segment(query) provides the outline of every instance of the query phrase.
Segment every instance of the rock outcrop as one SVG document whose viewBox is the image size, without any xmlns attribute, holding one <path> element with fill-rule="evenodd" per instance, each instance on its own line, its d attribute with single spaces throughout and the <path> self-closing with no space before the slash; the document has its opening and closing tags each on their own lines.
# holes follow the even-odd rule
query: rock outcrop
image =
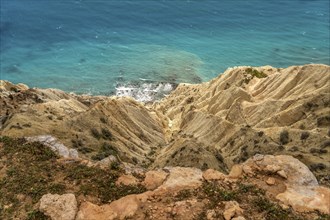
<svg viewBox="0 0 330 220">
<path fill-rule="evenodd" d="M 276 198 L 284 204 L 290 206 L 297 211 L 304 212 L 315 210 L 329 214 L 330 212 L 330 189 L 319 185 L 315 177 L 308 167 L 296 159 L 291 156 L 283 155 L 274 156 L 270 155 L 257 155 L 246 161 L 242 166 L 244 170 L 248 170 L 247 175 L 274 175 L 274 178 L 263 178 L 268 185 L 275 185 L 276 180 L 277 181 L 284 183 L 286 187 L 285 191 L 277 194 Z"/>
<path fill-rule="evenodd" d="M 126 196 L 109 204 L 99 206 L 88 202 L 83 202 L 80 206 L 76 220 L 87 220 L 96 219 L 103 220 L 132 218 L 139 219 L 145 219 L 148 205 L 153 201 L 161 201 L 161 198 L 168 198 L 183 190 L 194 190 L 201 191 L 202 184 L 206 181 L 216 181 L 215 184 L 220 185 L 229 183 L 232 187 L 238 184 L 244 179 L 253 183 L 258 187 L 264 188 L 268 194 L 275 196 L 278 202 L 289 207 L 298 212 L 306 213 L 311 212 L 316 210 L 322 213 L 330 214 L 330 192 L 329 188 L 319 186 L 314 176 L 305 165 L 296 159 L 290 156 L 282 155 L 275 156 L 269 155 L 257 155 L 240 165 L 242 171 L 233 178 L 232 176 L 223 174 L 217 171 L 210 169 L 204 172 L 195 168 L 194 169 L 181 167 L 165 168 L 164 171 L 148 171 L 145 176 L 144 182 L 151 190 L 141 194 L 137 194 Z M 183 200 L 163 207 L 163 202 L 154 204 L 159 214 L 154 214 L 154 218 L 161 219 L 172 219 L 161 215 L 170 216 L 165 213 L 175 213 L 188 212 L 179 219 L 192 219 L 191 212 L 194 206 L 198 209 L 205 209 L 205 202 L 198 202 L 195 198 L 187 200 Z M 221 206 L 224 219 L 244 219 L 244 211 L 237 201 L 224 201 Z M 273 175 L 273 179 L 277 181 L 269 186 L 263 182 L 269 179 L 269 175 Z M 209 209 L 206 213 L 209 219 L 215 219 L 216 213 Z M 277 173 L 280 171 L 286 172 L 287 179 Z M 154 177 L 156 183 L 150 183 L 150 179 Z M 233 167 L 232 171 L 236 173 L 237 167 Z M 284 185 L 284 188 L 279 190 L 279 185 Z"/>
</svg>

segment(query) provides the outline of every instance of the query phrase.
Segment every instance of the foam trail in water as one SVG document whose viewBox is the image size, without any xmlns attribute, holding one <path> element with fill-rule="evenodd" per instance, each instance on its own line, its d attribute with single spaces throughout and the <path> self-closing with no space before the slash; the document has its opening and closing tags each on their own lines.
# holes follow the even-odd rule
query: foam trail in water
<svg viewBox="0 0 330 220">
<path fill-rule="evenodd" d="M 116 96 L 127 96 L 132 97 L 138 101 L 145 102 L 151 102 L 161 98 L 170 93 L 176 86 L 176 84 L 170 83 L 152 83 L 144 82 L 142 83 L 130 83 L 122 85 L 117 85 L 116 88 Z"/>
</svg>

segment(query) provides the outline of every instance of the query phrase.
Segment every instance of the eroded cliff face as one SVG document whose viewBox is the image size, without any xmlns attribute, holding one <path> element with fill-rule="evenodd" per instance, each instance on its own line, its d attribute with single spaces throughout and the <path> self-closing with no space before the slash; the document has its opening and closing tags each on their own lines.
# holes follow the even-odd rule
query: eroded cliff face
<svg viewBox="0 0 330 220">
<path fill-rule="evenodd" d="M 209 82 L 198 84 L 181 84 L 169 96 L 152 104 L 139 103 L 130 98 L 97 96 L 80 96 L 53 89 L 30 89 L 23 84 L 15 85 L 1 80 L 1 110 L 1 134 L 14 137 L 46 135 L 54 136 L 67 147 L 77 149 L 81 158 L 91 158 L 100 160 L 112 154 L 118 156 L 119 160 L 154 168 L 169 166 L 189 166 L 204 169 L 211 168 L 227 172 L 234 164 L 243 162 L 257 153 L 266 154 L 282 154 L 291 155 L 307 164 L 319 179 L 326 180 L 326 172 L 329 168 L 330 144 L 329 132 L 330 120 L 330 67 L 325 65 L 307 65 L 279 69 L 268 66 L 255 68 L 247 67 L 230 68 L 224 73 Z"/>
</svg>

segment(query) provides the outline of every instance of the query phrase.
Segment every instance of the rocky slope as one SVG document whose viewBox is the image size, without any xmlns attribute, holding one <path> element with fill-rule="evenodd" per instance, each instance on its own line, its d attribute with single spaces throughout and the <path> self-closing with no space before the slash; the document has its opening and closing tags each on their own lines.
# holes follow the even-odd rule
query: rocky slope
<svg viewBox="0 0 330 220">
<path fill-rule="evenodd" d="M 0 81 L 0 135 L 17 138 L 24 137 L 30 141 L 38 141 L 49 147 L 63 157 L 81 161 L 90 166 L 118 163 L 127 173 L 140 167 L 143 176 L 147 174 L 145 169 L 161 169 L 165 167 L 194 167 L 201 172 L 211 168 L 227 174 L 235 164 L 248 163 L 248 159 L 257 154 L 290 155 L 306 164 L 321 183 L 329 186 L 330 146 L 330 67 L 325 65 L 306 65 L 279 69 L 268 66 L 260 67 L 242 67 L 230 68 L 224 73 L 209 82 L 198 84 L 180 84 L 170 95 L 159 101 L 152 103 L 140 103 L 130 98 L 80 95 L 70 94 L 54 89 L 32 89 L 22 84 L 15 85 L 6 81 Z M 273 196 L 297 210 L 299 205 L 274 194 Z M 291 190 L 291 195 L 296 196 L 297 191 Z M 315 186 L 317 181 L 313 180 L 310 187 Z M 300 197 L 307 201 L 311 199 Z M 255 182 L 252 177 L 250 183 Z M 316 193 L 309 191 L 309 195 Z M 103 209 L 101 206 L 94 209 Z M 199 206 L 205 207 L 204 203 Z"/>
<path fill-rule="evenodd" d="M 129 98 L 80 96 L 53 89 L 30 89 L 24 85 L 15 85 L 1 80 L 1 130 L 1 134 L 13 137 L 51 135 L 57 138 L 66 146 L 77 149 L 80 153 L 80 157 L 100 159 L 108 154 L 102 155 L 102 146 L 110 146 L 118 153 L 120 160 L 151 167 L 178 166 L 191 166 L 204 169 L 213 168 L 228 172 L 233 164 L 243 162 L 255 153 L 292 155 L 307 164 L 319 178 L 324 177 L 329 166 L 330 146 L 330 74 L 329 66 L 321 65 L 307 65 L 279 69 L 268 66 L 256 68 L 244 67 L 230 68 L 223 74 L 208 83 L 192 85 L 182 84 L 166 98 L 151 105 L 137 102 Z"/>
<path fill-rule="evenodd" d="M 319 186 L 315 177 L 304 164 L 291 156 L 281 155 L 275 156 L 258 154 L 239 165 L 234 165 L 228 175 L 213 169 L 202 170 L 190 167 L 168 167 L 149 171 L 134 167 L 127 169 L 123 166 L 113 162 L 105 166 L 87 160 L 62 158 L 55 154 L 49 147 L 36 142 L 31 142 L 24 139 L 13 139 L 4 136 L 0 141 L 0 219 L 18 219 L 89 220 L 136 219 L 209 219 L 241 220 L 249 219 L 329 219 L 330 189 L 325 187 Z"/>
</svg>

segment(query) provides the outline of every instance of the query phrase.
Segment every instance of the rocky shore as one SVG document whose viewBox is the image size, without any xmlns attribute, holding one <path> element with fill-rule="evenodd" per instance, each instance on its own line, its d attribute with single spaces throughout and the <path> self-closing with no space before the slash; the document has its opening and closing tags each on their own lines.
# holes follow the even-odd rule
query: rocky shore
<svg viewBox="0 0 330 220">
<path fill-rule="evenodd" d="M 0 81 L 0 218 L 9 219 L 180 219 L 273 219 L 279 216 L 283 219 L 328 219 L 330 212 L 330 172 L 330 67 L 325 65 L 304 65 L 282 69 L 269 66 L 259 67 L 240 67 L 230 68 L 213 80 L 200 84 L 181 84 L 165 98 L 151 103 L 142 103 L 128 97 L 112 97 L 69 94 L 59 90 L 31 88 L 22 84 L 15 85 L 7 81 Z"/>
</svg>

